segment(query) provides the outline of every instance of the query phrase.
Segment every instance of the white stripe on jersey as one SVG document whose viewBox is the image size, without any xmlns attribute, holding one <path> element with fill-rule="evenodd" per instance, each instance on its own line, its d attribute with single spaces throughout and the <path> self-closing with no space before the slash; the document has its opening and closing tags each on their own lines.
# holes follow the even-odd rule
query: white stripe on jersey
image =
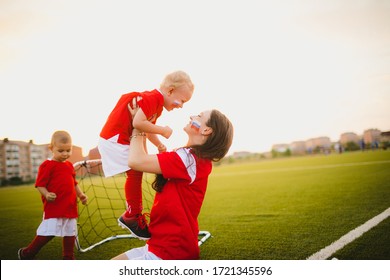
<svg viewBox="0 0 390 280">
<path fill-rule="evenodd" d="M 191 184 L 194 182 L 194 181 L 196 177 L 196 171 L 197 173 L 196 166 L 196 162 L 194 156 L 190 153 L 190 149 L 186 148 L 181 148 L 177 150 L 176 151 L 176 152 L 179 156 L 184 164 L 187 170 L 188 174 L 191 179 L 190 185 Z"/>
</svg>

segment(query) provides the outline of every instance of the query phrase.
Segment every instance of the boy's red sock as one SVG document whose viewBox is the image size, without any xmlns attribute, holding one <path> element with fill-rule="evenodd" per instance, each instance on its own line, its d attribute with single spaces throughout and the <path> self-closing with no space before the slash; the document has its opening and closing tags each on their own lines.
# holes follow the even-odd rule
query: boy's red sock
<svg viewBox="0 0 390 280">
<path fill-rule="evenodd" d="M 76 236 L 64 236 L 63 239 L 63 259 L 66 260 L 73 260 L 75 259 L 74 254 L 74 248 Z"/>
<path fill-rule="evenodd" d="M 133 217 L 138 214 L 142 213 L 143 206 L 142 205 L 142 179 L 143 173 L 131 169 L 126 172 L 127 176 L 125 187 L 125 194 L 127 205 L 127 210 L 124 215 L 127 218 Z"/>
<path fill-rule="evenodd" d="M 27 247 L 22 250 L 22 256 L 27 259 L 33 259 L 35 256 L 41 249 L 44 246 L 51 240 L 55 237 L 53 236 L 41 236 L 37 235 L 33 240 Z"/>
</svg>

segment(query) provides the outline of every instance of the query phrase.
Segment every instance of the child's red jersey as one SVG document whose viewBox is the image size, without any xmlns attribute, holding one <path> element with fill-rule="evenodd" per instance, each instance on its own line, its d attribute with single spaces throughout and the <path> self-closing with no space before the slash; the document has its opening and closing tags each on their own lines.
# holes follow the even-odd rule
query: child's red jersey
<svg viewBox="0 0 390 280">
<path fill-rule="evenodd" d="M 123 94 L 110 114 L 100 134 L 101 137 L 107 140 L 119 134 L 118 143 L 126 145 L 130 143 L 130 138 L 132 131 L 132 117 L 128 109 L 128 105 L 134 97 L 140 96 L 142 99 L 138 103 L 139 106 L 143 111 L 149 121 L 155 124 L 158 117 L 162 114 L 164 102 L 163 95 L 156 89 L 152 91 L 138 92 L 134 92 Z"/>
<path fill-rule="evenodd" d="M 157 155 L 163 176 L 168 180 L 162 191 L 156 194 L 153 206 L 151 212 L 149 230 L 151 234 L 151 238 L 148 242 L 150 251 L 163 259 L 199 259 L 200 253 L 198 243 L 199 228 L 197 219 L 201 208 L 207 187 L 208 177 L 212 169 L 212 165 L 211 161 L 197 158 L 191 151 L 191 149 L 181 148 L 174 152 L 170 152 L 162 153 Z"/>
<path fill-rule="evenodd" d="M 56 194 L 56 199 L 52 202 L 48 202 L 42 195 L 42 199 L 44 210 L 44 219 L 55 218 L 78 218 L 77 203 L 77 198 L 75 186 L 78 184 L 75 178 L 75 171 L 73 165 L 69 161 L 61 162 L 50 160 L 46 160 L 40 165 L 35 185 L 37 187 L 45 187 L 48 191 Z"/>
</svg>

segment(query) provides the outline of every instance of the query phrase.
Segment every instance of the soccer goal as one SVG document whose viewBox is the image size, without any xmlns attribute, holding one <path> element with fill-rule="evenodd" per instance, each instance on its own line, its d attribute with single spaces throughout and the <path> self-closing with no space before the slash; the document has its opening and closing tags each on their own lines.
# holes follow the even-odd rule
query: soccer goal
<svg viewBox="0 0 390 280">
<path fill-rule="evenodd" d="M 124 191 L 124 186 L 126 178 L 125 173 L 106 178 L 103 173 L 100 159 L 93 160 L 81 161 L 74 164 L 74 166 L 79 186 L 88 197 L 88 203 L 86 206 L 79 203 L 78 208 L 79 213 L 76 243 L 77 249 L 81 252 L 86 252 L 96 247 L 105 243 L 116 239 L 131 238 L 136 238 L 127 231 L 118 226 L 117 219 L 122 215 L 126 208 L 126 203 Z M 144 173 L 142 186 L 143 190 L 143 200 L 144 212 L 149 213 L 153 202 L 155 191 L 151 188 L 151 183 L 154 178 L 153 174 Z M 198 246 L 202 245 L 212 235 L 207 231 L 200 231 L 199 234 Z"/>
</svg>

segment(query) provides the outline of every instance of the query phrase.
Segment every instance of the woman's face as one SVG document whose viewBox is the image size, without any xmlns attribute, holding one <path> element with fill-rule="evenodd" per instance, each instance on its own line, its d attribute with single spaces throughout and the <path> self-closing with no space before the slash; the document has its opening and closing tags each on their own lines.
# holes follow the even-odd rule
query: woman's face
<svg viewBox="0 0 390 280">
<path fill-rule="evenodd" d="M 184 131 L 190 136 L 201 135 L 205 135 L 203 136 L 209 135 L 212 131 L 212 129 L 206 125 L 210 117 L 211 113 L 211 111 L 204 111 L 199 114 L 194 116 L 190 116 L 190 122 L 185 126 Z"/>
</svg>

